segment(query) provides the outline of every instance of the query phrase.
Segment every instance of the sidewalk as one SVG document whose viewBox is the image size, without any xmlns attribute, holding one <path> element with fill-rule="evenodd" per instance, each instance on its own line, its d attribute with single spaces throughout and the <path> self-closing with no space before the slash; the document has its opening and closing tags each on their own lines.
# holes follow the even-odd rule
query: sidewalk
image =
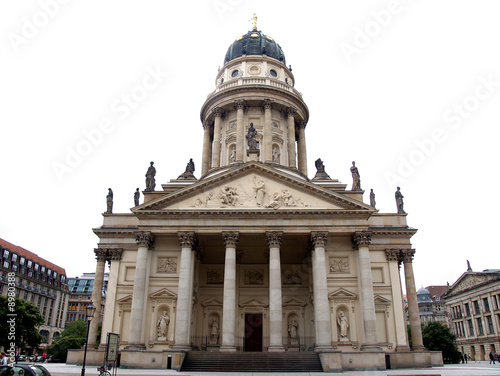
<svg viewBox="0 0 500 376">
<path fill-rule="evenodd" d="M 347 371 L 339 374 L 344 376 L 395 376 L 399 375 L 403 376 L 418 375 L 461 376 L 496 376 L 500 375 L 500 364 L 498 363 L 489 365 L 489 361 L 472 361 L 466 364 L 445 365 L 444 367 L 439 367 L 420 369 L 405 369 L 393 370 L 371 371 Z M 288 373 L 226 373 L 180 372 L 164 369 L 123 369 L 119 368 L 116 374 L 120 376 L 131 375 L 139 375 L 143 376 L 156 375 L 197 375 L 214 376 L 225 375 L 246 376 L 291 375 Z M 74 376 L 81 375 L 81 366 L 68 365 L 59 363 L 44 363 L 43 365 L 51 372 L 52 376 Z M 86 366 L 86 376 L 97 376 L 98 374 L 96 366 Z M 316 373 L 318 372 L 306 373 L 301 372 L 290 374 L 293 376 L 310 376 L 327 375 L 327 373 Z"/>
</svg>

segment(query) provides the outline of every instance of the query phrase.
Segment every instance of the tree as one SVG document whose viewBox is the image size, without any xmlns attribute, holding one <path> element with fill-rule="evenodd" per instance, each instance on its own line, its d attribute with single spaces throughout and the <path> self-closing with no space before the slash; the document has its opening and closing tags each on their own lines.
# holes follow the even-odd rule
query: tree
<svg viewBox="0 0 500 376">
<path fill-rule="evenodd" d="M 76 321 L 73 321 L 68 327 L 46 351 L 53 356 L 55 360 L 66 361 L 67 355 L 67 351 L 70 349 L 77 349 L 81 348 L 85 345 L 88 326 L 88 322 L 83 320 Z M 98 330 L 98 341 L 97 345 L 99 345 L 101 327 L 101 323 L 99 323 Z"/>
<path fill-rule="evenodd" d="M 456 336 L 452 334 L 449 328 L 438 322 L 431 322 L 422 327 L 422 331 L 424 346 L 431 351 L 442 351 L 443 359 L 446 363 L 459 363 L 460 355 L 455 343 Z"/>
<path fill-rule="evenodd" d="M 0 298 L 0 322 L 0 345 L 7 349 L 11 349 L 11 343 L 15 343 L 15 347 L 19 348 L 23 348 L 28 346 L 32 348 L 38 348 L 43 339 L 39 332 L 38 327 L 44 322 L 38 308 L 30 302 L 16 298 L 14 298 L 15 306 L 9 305 L 8 297 L 2 296 Z"/>
</svg>

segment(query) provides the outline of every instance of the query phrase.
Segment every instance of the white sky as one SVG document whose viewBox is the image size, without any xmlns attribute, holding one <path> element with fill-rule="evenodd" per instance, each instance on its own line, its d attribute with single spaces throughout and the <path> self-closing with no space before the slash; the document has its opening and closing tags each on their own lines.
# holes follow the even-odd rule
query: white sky
<svg viewBox="0 0 500 376">
<path fill-rule="evenodd" d="M 350 161 L 357 161 L 366 203 L 370 187 L 375 191 L 380 212 L 395 212 L 395 187 L 400 184 L 409 226 L 420 229 L 412 239 L 416 254 L 414 263 L 417 287 L 454 282 L 466 269 L 467 258 L 475 271 L 498 267 L 496 234 L 500 227 L 498 195 L 498 152 L 500 113 L 500 3 L 496 1 L 256 1 L 234 0 L 179 1 L 59 1 L 10 1 L 0 2 L 0 124 L 2 196 L 0 230 L 1 237 L 65 268 L 69 277 L 96 270 L 93 252 L 98 240 L 90 229 L 101 226 L 108 186 L 114 190 L 114 213 L 129 212 L 136 187 L 145 188 L 144 176 L 150 161 L 155 161 L 157 186 L 181 175 L 190 157 L 196 164 L 195 176 L 200 177 L 203 132 L 198 113 L 208 93 L 215 89 L 215 76 L 230 43 L 250 29 L 252 13 L 258 14 L 258 28 L 281 44 L 311 114 L 306 131 L 309 177 L 315 176 L 314 160 L 322 157 L 329 175 L 351 186 Z M 59 180 L 53 169 L 54 162 L 65 164 L 69 148 L 75 149 L 85 140 L 84 131 L 90 132 L 110 118 L 112 130 Z M 160 71 L 158 86 L 151 79 L 144 100 L 128 113 L 121 111 L 121 96 L 138 89 L 150 70 Z M 421 154 L 416 143 L 434 136 L 441 143 L 434 143 L 428 155 Z M 417 166 L 398 172 L 410 158 Z M 359 30 L 371 33 L 363 41 Z"/>
</svg>

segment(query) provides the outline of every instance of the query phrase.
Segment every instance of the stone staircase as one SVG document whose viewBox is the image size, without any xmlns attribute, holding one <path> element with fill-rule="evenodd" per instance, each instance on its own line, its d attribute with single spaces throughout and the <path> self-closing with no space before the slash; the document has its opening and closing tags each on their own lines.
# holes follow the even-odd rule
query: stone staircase
<svg viewBox="0 0 500 376">
<path fill-rule="evenodd" d="M 279 353 L 257 352 L 246 352 L 226 353 L 199 351 L 188 352 L 182 366 L 181 371 L 190 372 L 308 372 L 323 372 L 320 360 L 318 354 L 314 352 L 285 352 Z"/>
</svg>

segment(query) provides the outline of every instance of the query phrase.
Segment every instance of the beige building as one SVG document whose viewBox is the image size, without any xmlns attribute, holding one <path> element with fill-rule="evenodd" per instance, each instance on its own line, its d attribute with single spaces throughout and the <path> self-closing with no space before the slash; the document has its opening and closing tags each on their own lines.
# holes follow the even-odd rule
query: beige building
<svg viewBox="0 0 500 376">
<path fill-rule="evenodd" d="M 194 177 L 191 162 L 181 176 L 155 189 L 152 164 L 148 172 L 143 203 L 122 214 L 104 214 L 104 224 L 93 231 L 98 235 L 96 285 L 102 283 L 105 261 L 111 262 L 101 342 L 105 342 L 107 332 L 120 333 L 121 364 L 131 367 L 166 367 L 170 358 L 173 368 L 180 368 L 186 354 L 204 351 L 208 354 L 253 352 L 284 353 L 308 352 L 319 354 L 323 370 L 336 371 L 351 369 L 385 369 L 388 361 L 394 367 L 440 364 L 440 354 L 431 354 L 423 348 L 412 262 L 415 251 L 411 245 L 411 238 L 417 230 L 408 226 L 406 214 L 383 213 L 364 202 L 357 169 L 353 165 L 353 188 L 327 175 L 321 160 L 316 161 L 317 172 L 310 174 L 307 169 L 306 130 L 310 112 L 295 84 L 295 77 L 286 65 L 283 50 L 274 40 L 255 28 L 236 39 L 227 52 L 224 64 L 215 78 L 216 86 L 200 109 L 204 143 L 200 179 Z M 406 281 L 414 348 L 408 348 L 399 266 L 402 262 Z M 92 322 L 90 342 L 95 345 L 97 326 Z M 97 350 L 88 357 L 98 364 L 101 355 Z M 92 297 L 96 306 L 100 306 L 100 293 Z M 79 355 L 74 352 L 69 361 L 76 361 Z"/>
<path fill-rule="evenodd" d="M 13 291 L 15 297 L 28 301 L 37 306 L 44 321 L 39 330 L 43 340 L 39 348 L 45 348 L 52 343 L 64 331 L 68 304 L 68 288 L 65 269 L 46 260 L 34 253 L 0 238 L 0 295 L 6 296 Z M 26 353 L 24 349 L 20 349 L 22 354 Z"/>
<path fill-rule="evenodd" d="M 489 360 L 489 352 L 496 353 L 500 352 L 500 270 L 485 270 L 481 272 L 474 272 L 469 268 L 451 287 L 445 296 L 446 304 L 450 317 L 450 328 L 457 337 L 456 341 L 459 351 L 470 355 L 473 360 Z"/>
</svg>

